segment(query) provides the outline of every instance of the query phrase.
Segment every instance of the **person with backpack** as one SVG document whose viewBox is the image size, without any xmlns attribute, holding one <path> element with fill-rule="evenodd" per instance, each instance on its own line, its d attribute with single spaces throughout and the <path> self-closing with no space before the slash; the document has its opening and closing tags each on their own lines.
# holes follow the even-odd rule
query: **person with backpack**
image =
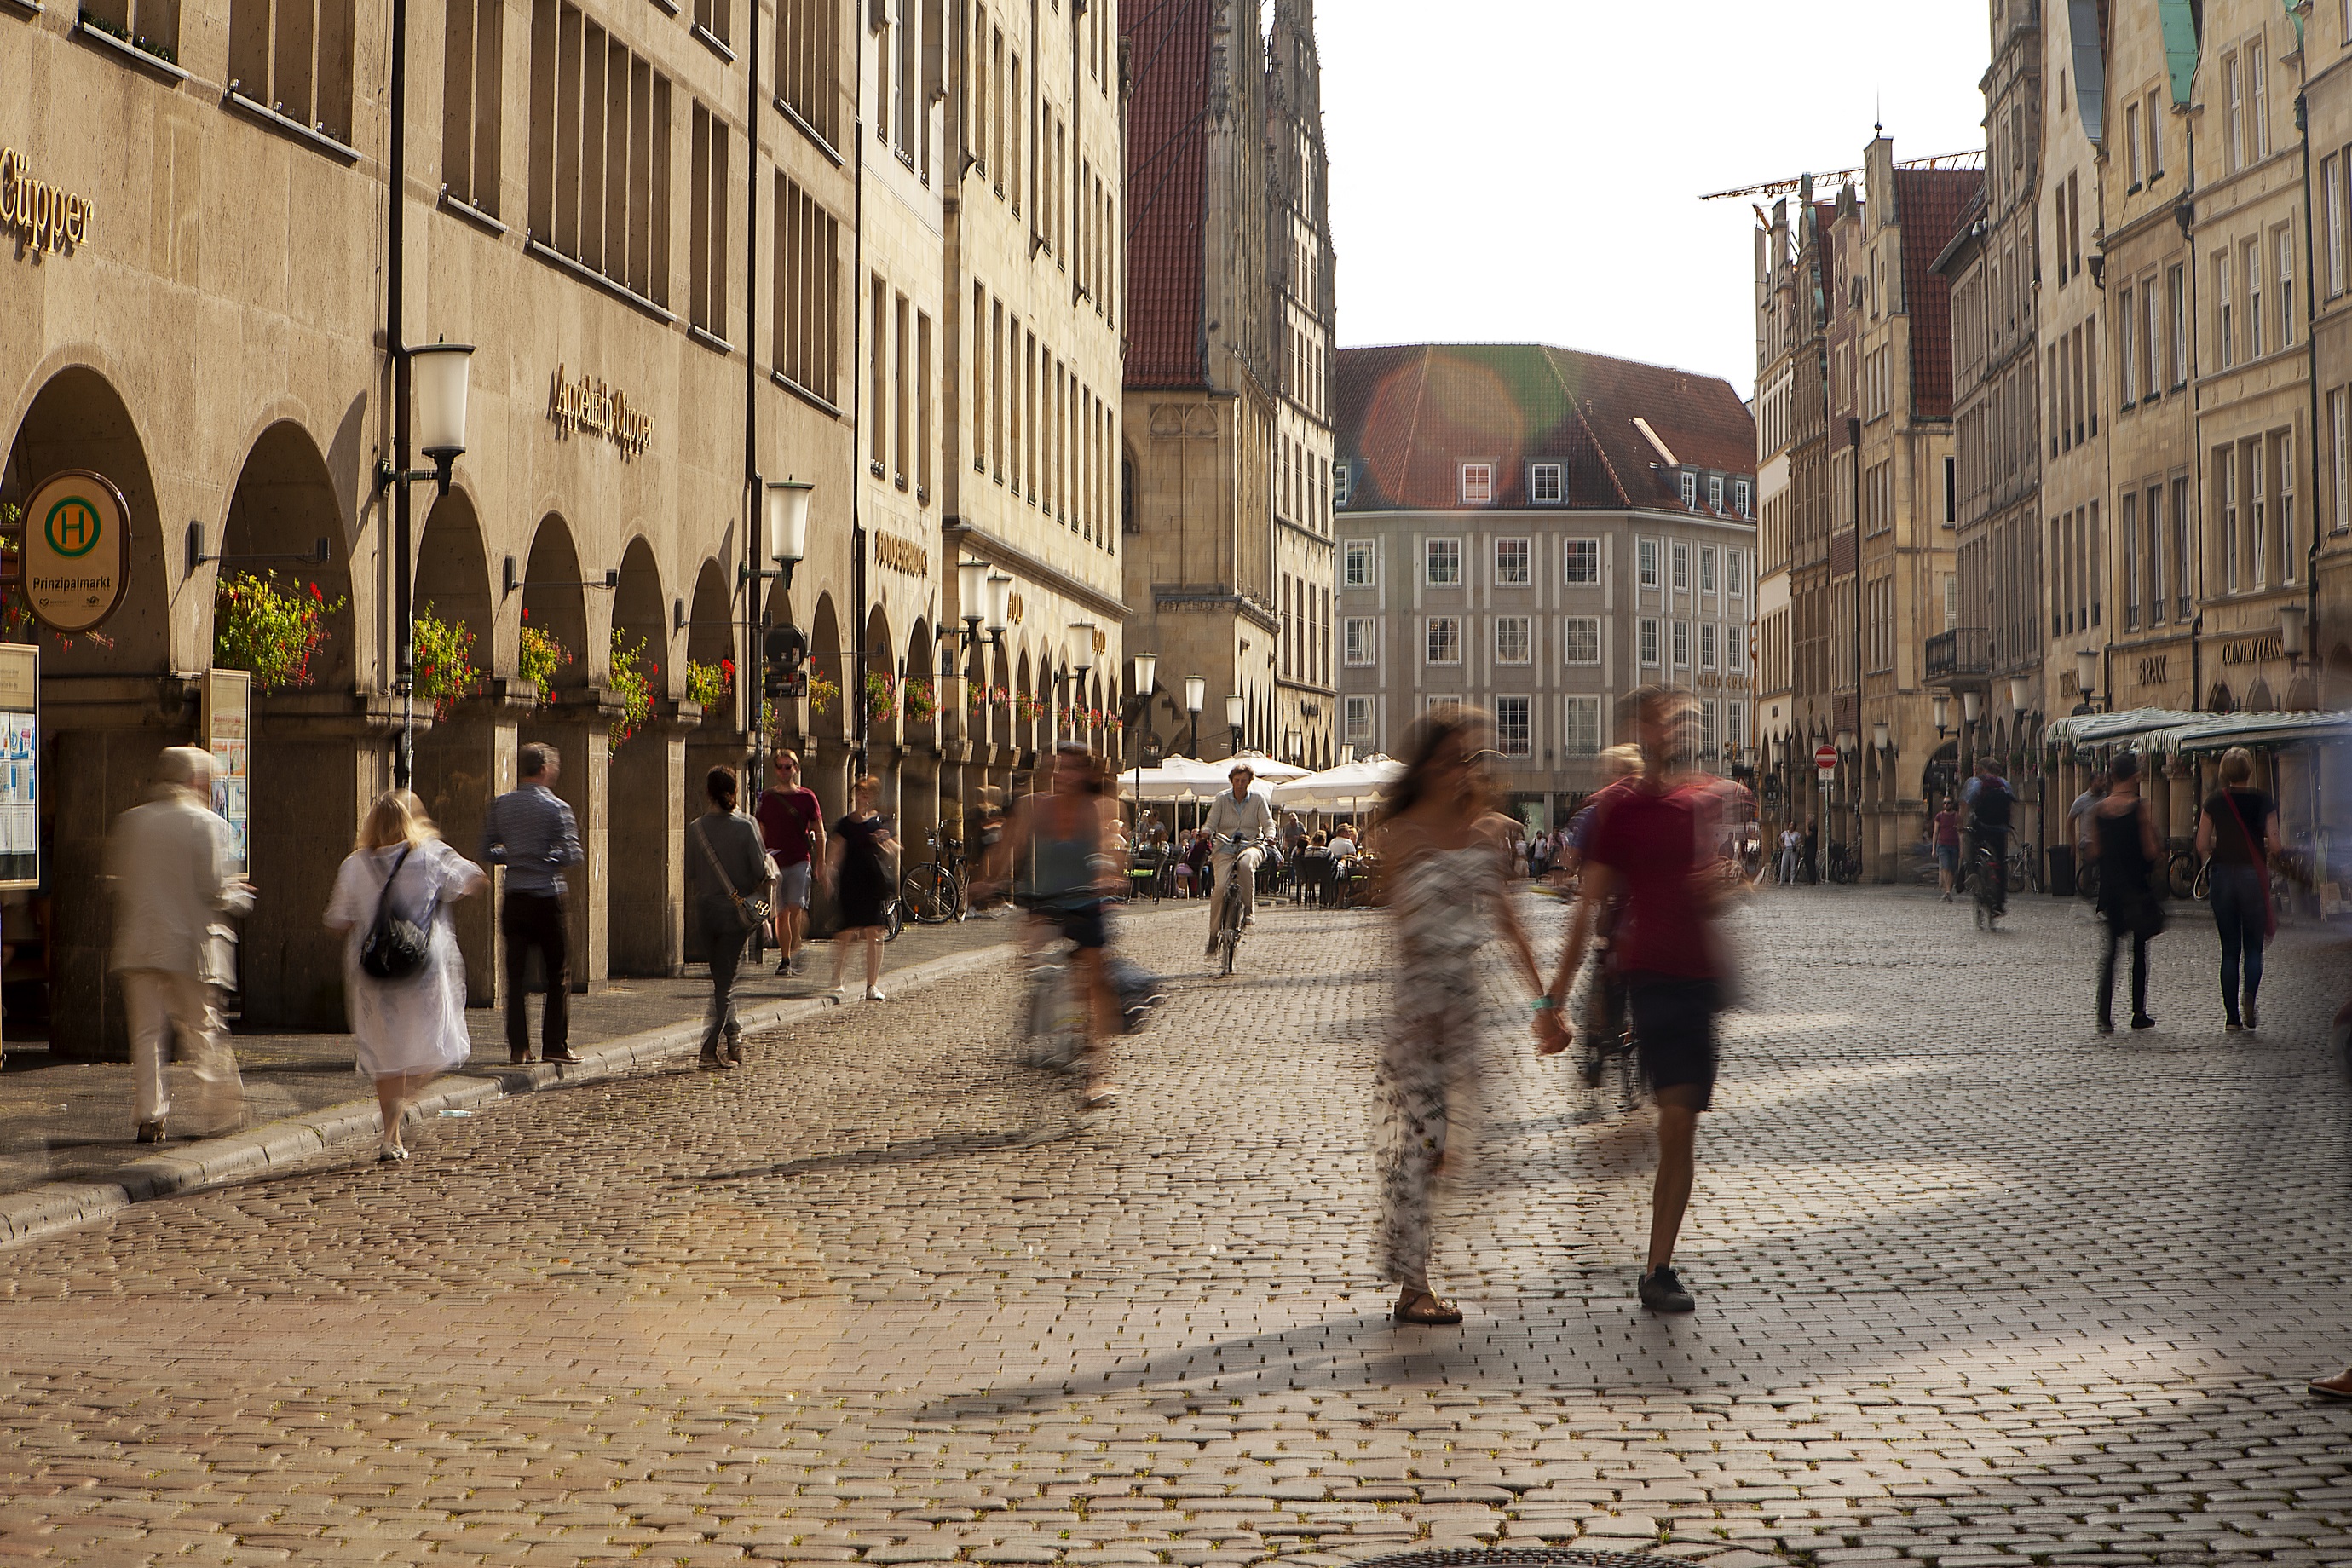
<svg viewBox="0 0 2352 1568">
<path fill-rule="evenodd" d="M 1973 848 L 1990 852 L 1995 918 L 2006 915 L 2007 858 L 2015 802 L 2014 795 L 1991 757 L 1979 759 L 1976 776 L 1966 788 L 1963 797 Z"/>
<path fill-rule="evenodd" d="M 401 1130 L 405 1109 L 433 1078 L 468 1060 L 472 1047 L 465 1019 L 467 980 L 449 907 L 488 886 L 487 873 L 443 841 L 418 798 L 405 790 L 381 795 L 369 809 L 354 846 L 341 866 L 324 918 L 328 929 L 345 934 L 345 993 L 358 1068 L 374 1082 L 382 1118 L 379 1161 L 393 1163 L 408 1159 Z"/>
</svg>

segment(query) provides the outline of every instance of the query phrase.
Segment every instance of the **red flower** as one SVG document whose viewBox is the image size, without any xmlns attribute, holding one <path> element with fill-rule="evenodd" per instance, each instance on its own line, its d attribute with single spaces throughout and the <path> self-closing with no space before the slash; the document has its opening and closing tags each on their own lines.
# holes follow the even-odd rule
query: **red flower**
<svg viewBox="0 0 2352 1568">
<path fill-rule="evenodd" d="M 314 582 L 310 584 L 310 593 L 313 600 L 320 604 L 324 604 L 323 595 L 318 584 Z"/>
</svg>

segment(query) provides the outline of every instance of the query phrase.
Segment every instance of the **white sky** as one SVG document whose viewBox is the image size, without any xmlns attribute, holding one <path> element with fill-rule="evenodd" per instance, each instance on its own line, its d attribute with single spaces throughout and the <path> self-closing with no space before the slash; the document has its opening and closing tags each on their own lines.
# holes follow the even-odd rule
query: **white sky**
<svg viewBox="0 0 2352 1568">
<path fill-rule="evenodd" d="M 1434 341 L 1543 342 L 1722 374 L 1745 397 L 1753 390 L 1753 213 L 1746 199 L 1700 203 L 1702 193 L 1860 164 L 1879 98 L 1898 160 L 1981 147 L 1981 79 L 1990 48 L 1984 0 L 1319 0 L 1318 17 L 1338 269 L 1339 337 L 1344 346 Z"/>
</svg>

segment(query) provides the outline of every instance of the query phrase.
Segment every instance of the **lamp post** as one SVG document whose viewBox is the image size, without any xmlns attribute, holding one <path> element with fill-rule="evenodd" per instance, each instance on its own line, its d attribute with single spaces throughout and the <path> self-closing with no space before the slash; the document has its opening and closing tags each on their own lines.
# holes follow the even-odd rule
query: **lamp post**
<svg viewBox="0 0 2352 1568">
<path fill-rule="evenodd" d="M 769 630 L 767 612 L 757 586 L 770 581 L 781 581 L 788 595 L 797 566 L 804 560 L 814 485 L 790 477 L 782 481 L 767 481 L 754 475 L 755 490 L 761 499 L 761 552 L 774 564 L 771 568 L 747 563 L 739 568 L 739 585 L 751 589 L 745 595 L 746 676 L 741 679 L 744 724 L 751 737 L 753 789 L 763 784 L 766 750 L 765 702 L 772 680 L 782 696 L 796 670 L 794 659 L 806 658 L 806 640 L 787 619 L 785 626 Z M 755 667 L 761 674 L 755 689 L 747 673 Z M 772 666 L 791 672 L 780 680 L 772 674 Z"/>
<path fill-rule="evenodd" d="M 1247 699 L 1242 694 L 1229 694 L 1225 700 L 1225 710 L 1227 726 L 1231 733 L 1231 754 L 1237 754 L 1241 752 L 1247 719 Z"/>
<path fill-rule="evenodd" d="M 2101 708 L 2097 691 L 2100 655 L 2095 650 L 2086 648 L 2077 651 L 2076 667 L 2078 690 L 2085 711 L 2100 711 Z"/>
<path fill-rule="evenodd" d="M 1141 822 L 1140 776 L 1144 763 L 1144 753 L 1148 746 L 1150 705 L 1156 688 L 1158 657 L 1150 653 L 1137 653 L 1132 658 L 1132 679 L 1127 707 L 1133 708 L 1144 733 L 1139 737 L 1135 757 L 1136 790 L 1135 820 L 1139 829 Z"/>
<path fill-rule="evenodd" d="M 1199 760 L 1199 720 L 1205 702 L 1206 680 L 1198 675 L 1186 678 L 1184 683 L 1184 703 L 1191 719 L 1190 753 L 1195 760 Z"/>
<path fill-rule="evenodd" d="M 453 461 L 466 450 L 470 363 L 475 345 L 443 342 L 398 350 L 407 367 L 417 446 L 433 465 L 426 469 L 407 468 L 406 431 L 396 443 L 395 461 L 379 467 L 377 493 L 397 487 L 394 512 L 394 571 L 395 680 L 402 696 L 402 732 L 394 770 L 395 786 L 408 789 L 413 777 L 415 668 L 414 564 L 410 488 L 418 481 L 434 482 L 436 500 L 448 493 Z"/>
<path fill-rule="evenodd" d="M 1082 621 L 1069 624 L 1069 629 L 1079 634 L 1077 648 L 1071 660 L 1072 684 L 1077 694 L 1073 706 L 1073 714 L 1087 711 L 1083 706 L 1087 692 L 1086 679 L 1093 668 L 1095 652 L 1092 641 L 1096 628 L 1094 623 Z M 1074 738 L 1081 738 L 1091 751 L 1091 719 L 1086 721 L 1088 732 L 1082 737 L 1076 735 L 1077 722 L 1073 722 Z"/>
</svg>

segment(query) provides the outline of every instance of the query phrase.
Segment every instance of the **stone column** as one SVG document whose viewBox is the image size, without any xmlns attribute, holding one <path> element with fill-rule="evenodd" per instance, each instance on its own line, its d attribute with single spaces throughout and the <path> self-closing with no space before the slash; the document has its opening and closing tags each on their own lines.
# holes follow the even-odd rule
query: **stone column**
<svg viewBox="0 0 2352 1568">
<path fill-rule="evenodd" d="M 518 679 L 487 679 L 482 694 L 463 700 L 450 718 L 417 736 L 412 785 L 435 818 L 445 839 L 467 858 L 479 860 L 481 835 L 490 800 L 515 787 L 519 728 L 536 702 L 530 684 Z M 504 872 L 492 868 L 492 887 L 487 894 L 460 901 L 451 911 L 466 967 L 468 1004 L 493 1006 L 504 1001 L 502 949 L 498 913 Z"/>
<path fill-rule="evenodd" d="M 667 976 L 678 974 L 684 963 L 684 862 L 686 825 L 703 811 L 707 797 L 701 779 L 687 776 L 688 735 L 700 723 L 701 709 L 681 700 L 613 752 L 610 767 L 613 816 L 626 853 L 614 858 L 610 883 L 611 970 L 614 974 Z"/>
<path fill-rule="evenodd" d="M 603 989 L 610 976 L 610 840 L 611 798 L 609 723 L 620 704 L 611 694 L 592 687 L 565 691 L 559 705 L 535 710 L 522 728 L 521 740 L 555 745 L 561 756 L 555 794 L 572 808 L 584 856 L 582 863 L 566 870 L 572 990 L 579 992 Z"/>
</svg>

